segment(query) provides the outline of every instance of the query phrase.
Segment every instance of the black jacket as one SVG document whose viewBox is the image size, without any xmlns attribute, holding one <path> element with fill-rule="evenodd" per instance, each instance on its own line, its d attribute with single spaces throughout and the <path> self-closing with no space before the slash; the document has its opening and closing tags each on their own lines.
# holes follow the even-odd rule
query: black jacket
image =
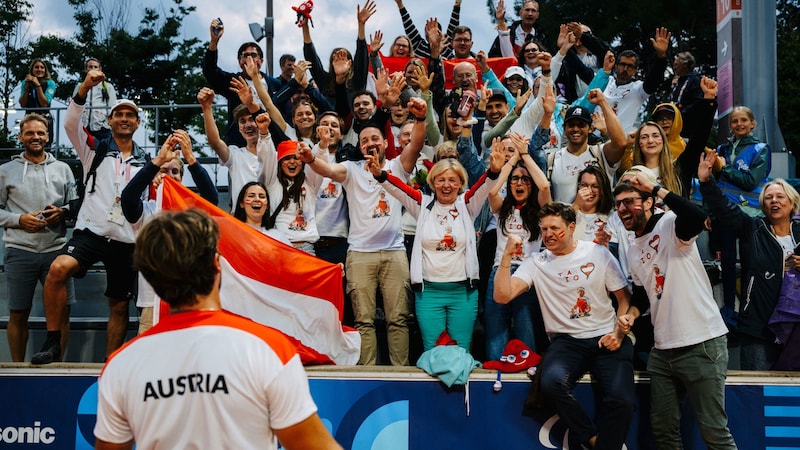
<svg viewBox="0 0 800 450">
<path fill-rule="evenodd" d="M 739 238 L 741 258 L 748 260 L 748 271 L 742 277 L 742 301 L 737 328 L 740 333 L 774 343 L 775 337 L 767 325 L 779 297 L 782 283 L 784 262 L 783 251 L 764 216 L 750 217 L 723 195 L 713 178 L 709 181 L 701 183 L 700 188 L 705 203 L 709 205 L 713 213 L 718 219 L 719 226 L 726 226 Z M 800 237 L 800 220 L 791 219 L 792 237 L 797 241 Z"/>
</svg>

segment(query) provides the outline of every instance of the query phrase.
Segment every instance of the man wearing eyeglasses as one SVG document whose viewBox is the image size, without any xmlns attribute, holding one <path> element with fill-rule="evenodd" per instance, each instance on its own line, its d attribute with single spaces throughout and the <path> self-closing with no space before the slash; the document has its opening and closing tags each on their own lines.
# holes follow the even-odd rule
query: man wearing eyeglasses
<svg viewBox="0 0 800 450">
<path fill-rule="evenodd" d="M 455 27 L 453 36 L 452 45 L 454 52 L 454 59 L 475 59 L 475 54 L 471 51 L 473 44 L 471 28 L 461 25 L 456 27 Z"/>
<path fill-rule="evenodd" d="M 224 26 L 219 19 L 212 19 L 210 26 L 210 42 L 203 59 L 202 68 L 203 74 L 213 90 L 227 99 L 228 105 L 228 126 L 224 140 L 226 144 L 244 148 L 246 144 L 244 137 L 240 133 L 234 113 L 235 108 L 242 103 L 237 93 L 231 90 L 231 80 L 240 78 L 244 79 L 253 92 L 256 92 L 253 82 L 247 74 L 245 67 L 248 61 L 260 68 L 263 63 L 263 52 L 256 42 L 247 42 L 241 45 L 237 52 L 237 59 L 241 71 L 237 73 L 226 72 L 218 66 L 218 44 L 225 31 Z M 287 82 L 261 72 L 261 77 L 274 103 L 280 108 L 285 104 L 298 89 L 299 84 L 293 80 Z M 285 54 L 281 59 L 281 77 L 291 76 L 287 66 L 295 61 L 291 56 L 287 59 Z M 258 95 L 254 95 L 254 101 L 261 109 L 265 109 Z M 283 71 L 286 64 L 287 70 Z"/>
<path fill-rule="evenodd" d="M 651 64 L 644 81 L 634 79 L 638 72 L 639 56 L 631 50 L 624 50 L 617 57 L 614 73 L 604 91 L 606 97 L 619 118 L 626 133 L 635 131 L 638 113 L 642 105 L 651 94 L 655 93 L 659 86 L 665 79 L 665 71 L 667 66 L 666 53 L 669 47 L 671 33 L 664 27 L 656 29 L 655 38 L 650 39 L 656 54 L 656 60 Z"/>
<path fill-rule="evenodd" d="M 488 53 L 489 57 L 499 57 L 503 56 L 500 43 L 500 38 L 510 39 L 514 54 L 518 53 L 520 47 L 526 43 L 534 40 L 538 42 L 547 42 L 546 36 L 541 28 L 537 23 L 540 13 L 539 2 L 531 0 L 526 0 L 522 5 L 519 11 L 520 19 L 513 22 L 509 28 L 509 31 L 497 37 L 494 41 Z M 499 0 L 498 5 L 495 11 L 498 25 L 502 22 L 505 25 L 505 11 L 503 6 L 504 0 Z"/>
<path fill-rule="evenodd" d="M 559 202 L 550 202 L 538 212 L 542 242 L 547 249 L 525 259 L 511 276 L 510 265 L 514 254 L 522 250 L 523 240 L 517 235 L 510 234 L 494 280 L 494 298 L 497 303 L 507 303 L 533 287 L 538 297 L 546 330 L 551 342 L 539 368 L 541 393 L 548 404 L 553 406 L 569 429 L 569 442 L 564 448 L 618 449 L 623 448 L 634 409 L 633 344 L 623 331 L 618 318 L 628 313 L 630 296 L 627 281 L 617 261 L 607 249 L 593 242 L 575 240 L 576 214 L 572 206 Z M 588 370 L 600 392 L 595 421 L 573 395 L 575 384 Z M 615 312 L 609 293 L 617 299 L 618 307 Z"/>
<path fill-rule="evenodd" d="M 634 286 L 631 312 L 619 318 L 618 325 L 627 332 L 641 311 L 646 309 L 648 299 L 656 343 L 648 358 L 647 367 L 651 380 L 651 425 L 658 448 L 681 448 L 680 426 L 683 398 L 689 398 L 703 437 L 709 448 L 737 449 L 727 425 L 727 417 L 724 406 L 724 392 L 728 361 L 727 328 L 721 317 L 695 241 L 703 228 L 707 213 L 687 199 L 658 185 L 652 176 L 640 172 L 631 176 L 629 183 L 620 183 L 614 190 L 616 210 L 625 229 L 634 231 L 635 237 L 626 253 Z M 654 213 L 655 198 L 661 198 L 670 210 L 664 213 Z"/>
</svg>

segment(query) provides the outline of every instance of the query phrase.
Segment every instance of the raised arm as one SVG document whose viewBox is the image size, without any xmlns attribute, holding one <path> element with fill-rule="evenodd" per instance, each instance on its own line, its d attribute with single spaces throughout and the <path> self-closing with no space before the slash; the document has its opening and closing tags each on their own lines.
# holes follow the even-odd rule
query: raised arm
<svg viewBox="0 0 800 450">
<path fill-rule="evenodd" d="M 210 147 L 214 150 L 222 164 L 226 163 L 230 156 L 230 151 L 227 145 L 221 138 L 214 118 L 212 106 L 215 94 L 213 90 L 209 88 L 204 87 L 197 93 L 197 99 L 200 104 L 203 115 L 205 133 Z"/>
<path fill-rule="evenodd" d="M 347 175 L 347 170 L 346 166 L 340 163 L 329 163 L 326 158 L 317 158 L 311 149 L 306 146 L 300 147 L 299 145 L 297 152 L 297 157 L 306 164 L 307 167 L 323 177 L 327 177 L 336 182 L 340 183 L 344 181 Z"/>
<path fill-rule="evenodd" d="M 406 173 L 411 173 L 415 167 L 417 159 L 424 144 L 425 138 L 425 125 L 427 106 L 425 102 L 419 98 L 413 98 L 409 100 L 408 106 L 409 114 L 413 115 L 416 121 L 412 129 L 411 141 L 405 147 L 400 155 L 401 163 Z"/>
<path fill-rule="evenodd" d="M 253 62 L 252 57 L 248 57 L 245 63 L 245 69 L 247 74 L 253 82 L 255 89 L 260 101 L 263 105 L 265 110 L 269 113 L 271 120 L 275 122 L 281 130 L 285 132 L 287 124 L 278 108 L 273 101 L 263 82 L 263 77 L 259 70 L 257 65 Z M 236 88 L 240 95 L 243 104 L 247 105 L 250 111 L 254 112 L 252 106 L 253 102 L 252 97 L 252 91 L 249 95 L 244 91 L 245 89 L 249 91 L 249 87 L 245 82 L 243 78 L 239 77 L 231 80 L 232 90 Z M 296 66 L 295 75 L 297 76 L 299 66 L 305 69 L 309 65 L 304 61 L 300 61 Z M 305 70 L 302 70 L 302 77 L 297 81 L 302 85 L 305 79 Z M 242 98 L 242 93 L 248 97 Z M 246 101 L 249 97 L 249 103 Z"/>
<path fill-rule="evenodd" d="M 665 79 L 665 71 L 667 64 L 666 55 L 669 45 L 671 34 L 666 28 L 662 27 L 656 29 L 655 37 L 650 39 L 656 54 L 656 59 L 655 63 L 651 65 L 643 81 L 643 89 L 648 95 L 654 93 Z"/>
<path fill-rule="evenodd" d="M 530 139 L 523 136 L 517 133 L 510 133 L 509 137 L 516 150 L 515 154 L 521 155 L 519 156 L 531 176 L 534 184 L 536 185 L 538 192 L 537 200 L 540 207 L 552 201 L 552 197 L 550 189 L 550 184 L 545 174 L 530 154 L 528 150 Z"/>
<path fill-rule="evenodd" d="M 597 89 L 593 89 L 589 93 L 587 98 L 592 104 L 600 107 L 603 113 L 610 141 L 603 145 L 603 150 L 606 160 L 612 165 L 621 160 L 627 145 L 627 137 L 621 123 L 613 109 L 601 90 Z"/>
<path fill-rule="evenodd" d="M 521 157 L 519 152 L 514 152 L 510 159 L 502 167 L 496 183 L 489 192 L 488 197 L 489 206 L 492 213 L 498 213 L 503 203 L 503 198 L 499 193 L 506 184 L 507 180 L 520 158 Z M 491 154 L 502 154 L 503 150 L 502 137 L 495 137 L 491 144 Z"/>
</svg>

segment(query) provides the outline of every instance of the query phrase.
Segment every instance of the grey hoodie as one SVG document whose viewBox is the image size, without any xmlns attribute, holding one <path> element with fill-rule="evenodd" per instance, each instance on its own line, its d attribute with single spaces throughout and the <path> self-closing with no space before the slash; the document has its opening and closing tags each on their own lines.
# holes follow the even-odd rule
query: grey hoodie
<svg viewBox="0 0 800 450">
<path fill-rule="evenodd" d="M 11 161 L 0 166 L 0 226 L 4 227 L 3 239 L 7 247 L 38 253 L 54 251 L 62 247 L 66 241 L 66 227 L 64 222 L 46 227 L 35 233 L 26 232 L 20 228 L 19 221 L 22 214 L 43 210 L 49 205 L 64 207 L 76 196 L 75 181 L 72 171 L 66 163 L 57 160 L 48 152 L 45 161 L 39 164 L 29 162 L 22 153 L 13 157 Z"/>
</svg>

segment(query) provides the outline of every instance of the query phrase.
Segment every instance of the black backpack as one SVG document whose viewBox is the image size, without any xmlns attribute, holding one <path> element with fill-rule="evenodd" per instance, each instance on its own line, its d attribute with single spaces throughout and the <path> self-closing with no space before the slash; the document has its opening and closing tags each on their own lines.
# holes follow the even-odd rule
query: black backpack
<svg viewBox="0 0 800 450">
<path fill-rule="evenodd" d="M 90 165 L 89 171 L 84 175 L 83 179 L 78 182 L 76 188 L 77 198 L 69 202 L 69 209 L 66 220 L 68 226 L 74 226 L 77 220 L 79 211 L 85 196 L 86 188 L 91 178 L 91 187 L 89 191 L 91 193 L 95 192 L 96 176 L 98 167 L 107 155 L 110 147 L 109 139 L 95 140 L 96 145 L 94 148 L 95 154 Z M 145 160 L 149 162 L 151 158 L 148 154 L 144 154 Z"/>
</svg>

